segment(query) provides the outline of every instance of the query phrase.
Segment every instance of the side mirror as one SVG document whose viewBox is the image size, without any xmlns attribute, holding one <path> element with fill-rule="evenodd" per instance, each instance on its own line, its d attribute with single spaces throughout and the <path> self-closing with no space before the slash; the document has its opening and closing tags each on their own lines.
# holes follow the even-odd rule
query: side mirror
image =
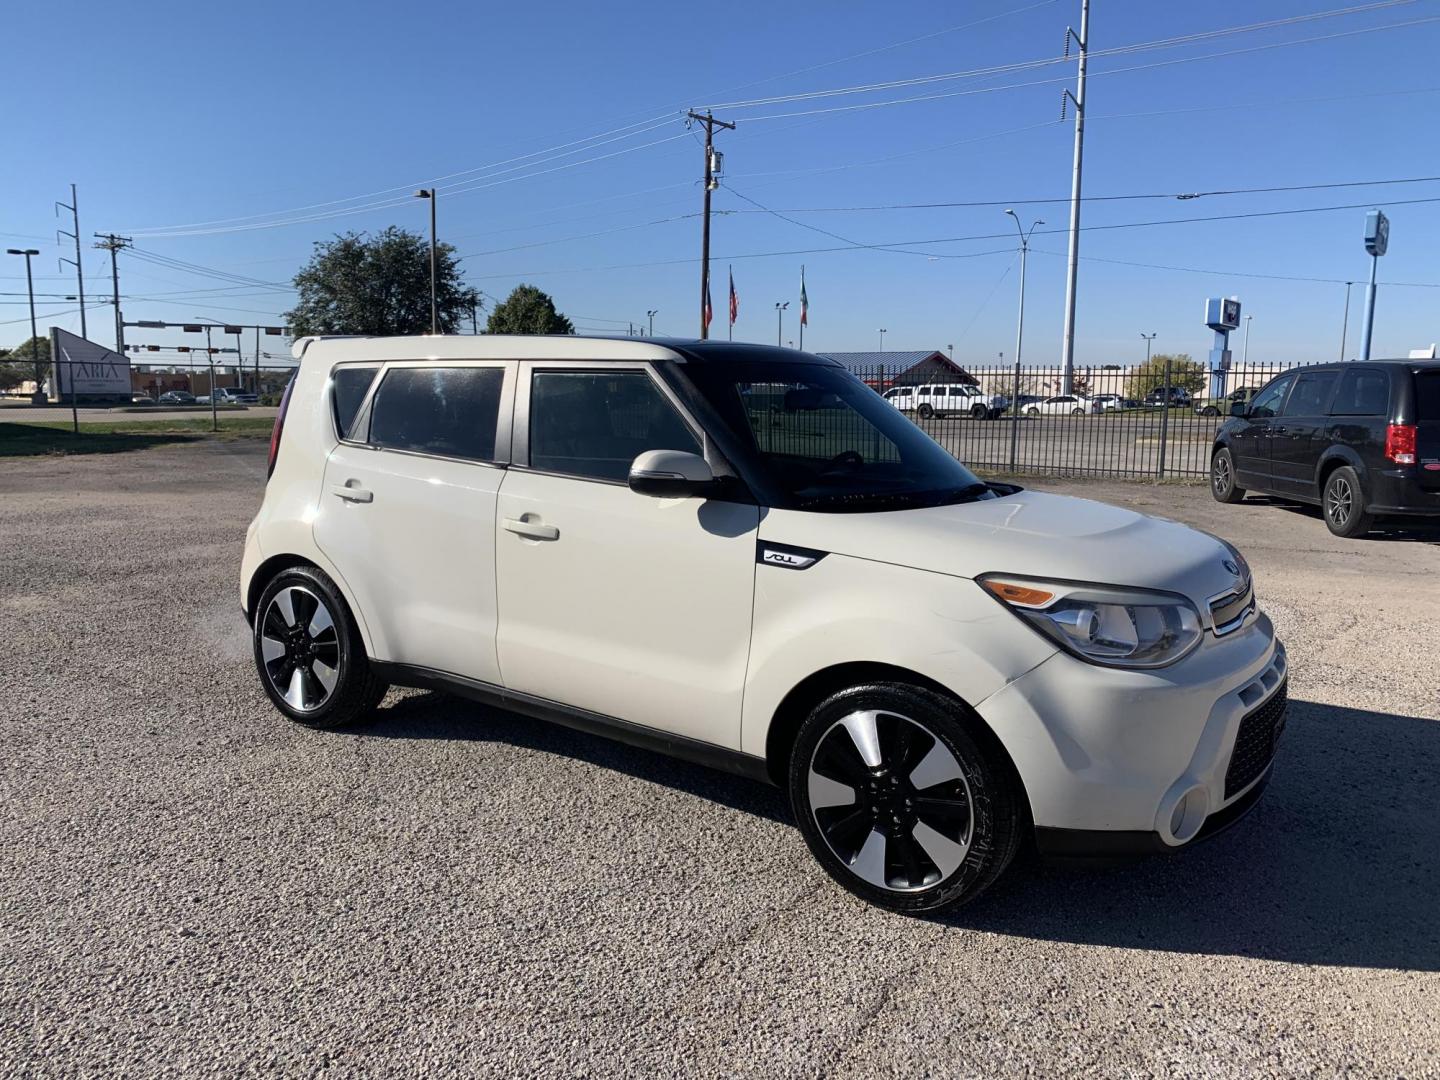
<svg viewBox="0 0 1440 1080">
<path fill-rule="evenodd" d="M 640 454 L 633 461 L 628 474 L 628 485 L 632 491 L 644 495 L 670 498 L 700 496 L 706 494 L 715 481 L 712 470 L 702 456 L 693 453 L 674 450 L 650 450 Z"/>
<path fill-rule="evenodd" d="M 1247 403 L 1242 401 L 1232 401 L 1229 411 L 1231 416 L 1236 417 L 1243 417 L 1248 415 L 1249 407 Z"/>
</svg>

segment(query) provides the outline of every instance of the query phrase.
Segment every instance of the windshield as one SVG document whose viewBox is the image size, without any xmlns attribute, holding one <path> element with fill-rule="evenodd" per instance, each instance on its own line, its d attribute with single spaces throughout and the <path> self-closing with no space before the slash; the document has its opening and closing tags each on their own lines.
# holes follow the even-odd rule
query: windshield
<svg viewBox="0 0 1440 1080">
<path fill-rule="evenodd" d="M 685 367 L 685 375 L 706 398 L 738 442 L 772 498 L 785 508 L 833 512 L 895 510 L 996 497 L 987 486 L 876 392 L 837 366 L 804 363 L 709 360 Z"/>
</svg>

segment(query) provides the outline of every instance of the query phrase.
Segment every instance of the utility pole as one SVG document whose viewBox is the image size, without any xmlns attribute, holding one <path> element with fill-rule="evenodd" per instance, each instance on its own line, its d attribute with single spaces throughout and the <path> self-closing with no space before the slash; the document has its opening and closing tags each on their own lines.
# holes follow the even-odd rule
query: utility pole
<svg viewBox="0 0 1440 1080">
<path fill-rule="evenodd" d="M 258 395 L 260 392 L 260 358 L 261 354 L 260 343 L 260 327 L 257 325 L 253 328 L 255 333 L 254 376 L 253 390 Z"/>
<path fill-rule="evenodd" d="M 121 354 L 125 353 L 123 320 L 119 302 L 118 277 L 118 251 L 133 244 L 132 239 L 111 234 L 103 234 L 93 234 L 102 241 L 93 246 L 110 251 L 112 266 L 112 302 L 114 307 L 116 338 L 116 352 Z"/>
<path fill-rule="evenodd" d="M 710 290 L 710 239 L 711 193 L 718 185 L 717 175 L 719 162 L 713 147 L 713 134 L 716 127 L 729 130 L 735 130 L 735 123 L 716 120 L 709 110 L 703 115 L 692 111 L 687 112 L 688 119 L 703 125 L 705 129 L 704 157 L 704 178 L 700 295 L 700 338 L 707 340 L 710 310 L 709 298 Z"/>
<path fill-rule="evenodd" d="M 1063 120 L 1067 98 L 1075 107 L 1074 151 L 1069 233 L 1066 296 L 1062 361 L 1063 367 L 1062 393 L 1072 393 L 1074 366 L 1074 334 L 1075 330 L 1082 178 L 1082 174 L 1090 0 L 1083 0 L 1079 36 L 1075 35 L 1073 29 L 1067 28 L 1065 50 L 1067 57 L 1072 36 L 1078 45 L 1077 87 L 1075 92 L 1063 91 L 1061 116 Z"/>
<path fill-rule="evenodd" d="M 29 300 L 29 312 L 32 335 L 30 342 L 35 375 L 35 392 L 31 403 L 38 404 L 43 403 L 41 362 L 38 347 L 38 334 L 36 321 L 33 278 L 31 266 L 31 259 L 40 253 L 38 249 L 7 249 L 7 254 L 25 257 L 27 288 Z M 54 362 L 56 357 L 52 357 L 52 380 L 58 396 L 58 367 Z"/>
<path fill-rule="evenodd" d="M 80 308 L 81 337 L 88 338 L 86 319 L 85 299 L 83 283 L 83 269 L 81 263 L 81 254 L 80 231 L 78 213 L 78 199 L 76 191 L 76 185 L 72 183 L 72 202 L 68 205 L 58 201 L 55 204 L 56 212 L 63 208 L 72 212 L 74 233 L 57 230 L 57 236 L 67 236 L 73 238 L 75 249 L 75 260 L 71 260 L 61 257 L 60 262 L 73 262 L 77 273 L 77 296 Z"/>
</svg>

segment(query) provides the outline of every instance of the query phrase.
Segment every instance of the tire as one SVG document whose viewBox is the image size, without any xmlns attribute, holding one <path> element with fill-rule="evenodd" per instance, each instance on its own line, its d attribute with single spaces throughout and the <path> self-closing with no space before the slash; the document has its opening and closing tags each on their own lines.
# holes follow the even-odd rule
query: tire
<svg viewBox="0 0 1440 1080">
<path fill-rule="evenodd" d="M 255 609 L 252 636 L 254 657 L 261 683 L 276 708 L 289 719 L 312 728 L 333 730 L 369 717 L 389 687 L 373 674 L 360 636 L 349 611 L 333 581 L 316 567 L 299 566 L 282 571 L 268 583 Z"/>
<path fill-rule="evenodd" d="M 1077 407 L 1077 408 L 1072 409 L 1071 414 L 1073 416 L 1081 416 L 1085 415 L 1085 410 L 1082 408 Z"/>
<path fill-rule="evenodd" d="M 1230 449 L 1222 447 L 1213 454 L 1211 466 L 1211 493 L 1217 502 L 1232 504 L 1241 502 L 1246 494 L 1246 490 L 1237 486 L 1233 458 Z"/>
<path fill-rule="evenodd" d="M 1215 417 L 1219 415 L 1219 409 L 1213 406 L 1206 406 L 1201 410 L 1201 415 L 1208 417 Z"/>
<path fill-rule="evenodd" d="M 926 403 L 920 405 L 917 410 L 917 415 L 922 419 L 930 419 L 936 414 L 933 408 L 930 404 Z"/>
<path fill-rule="evenodd" d="M 952 909 L 977 898 L 1000 877 L 1015 856 L 1024 831 L 1023 795 L 1002 752 L 971 736 L 961 704 L 943 695 L 902 683 L 866 683 L 837 692 L 815 706 L 800 728 L 788 772 L 792 809 L 810 851 L 828 874 L 851 893 L 877 906 L 906 914 L 931 913 Z"/>
<path fill-rule="evenodd" d="M 1351 466 L 1341 466 L 1333 471 L 1327 478 L 1322 498 L 1322 510 L 1328 529 L 1335 535 L 1346 538 L 1356 538 L 1364 535 L 1370 531 L 1374 523 L 1374 516 L 1365 512 L 1365 496 L 1359 476 Z"/>
<path fill-rule="evenodd" d="M 1026 415 L 1033 417 L 1038 417 L 1040 413 L 1037 407 L 1032 406 L 1026 409 Z"/>
<path fill-rule="evenodd" d="M 985 405 L 977 404 L 970 409 L 970 415 L 973 419 L 982 420 L 988 417 L 989 411 Z"/>
</svg>

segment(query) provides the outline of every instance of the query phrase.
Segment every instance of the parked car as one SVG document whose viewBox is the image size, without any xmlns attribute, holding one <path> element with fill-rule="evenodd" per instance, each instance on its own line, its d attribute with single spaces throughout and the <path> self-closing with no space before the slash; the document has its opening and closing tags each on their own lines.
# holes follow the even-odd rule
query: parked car
<svg viewBox="0 0 1440 1080">
<path fill-rule="evenodd" d="M 1377 519 L 1394 514 L 1440 516 L 1440 360 L 1393 360 L 1389 361 L 1316 365 L 1281 374 L 1263 387 L 1249 403 L 1234 402 L 1231 417 L 1217 432 L 1211 457 L 1211 490 L 1218 502 L 1236 503 L 1250 490 L 1321 505 L 1327 528 L 1340 537 L 1357 537 L 1369 532 Z"/>
<path fill-rule="evenodd" d="M 133 394 L 131 400 L 131 405 L 136 406 L 154 406 L 156 403 L 155 399 L 146 394 Z"/>
<path fill-rule="evenodd" d="M 373 712 L 389 685 L 444 688 L 497 706 L 742 773 L 786 788 L 802 836 L 828 874 L 865 900 L 900 912 L 941 911 L 983 893 L 1032 835 L 1042 853 L 1175 852 L 1239 817 L 1261 796 L 1285 713 L 1286 660 L 1238 550 L 1209 534 L 1117 507 L 984 482 L 864 384 L 831 360 L 779 348 L 727 343 L 487 336 L 299 340 L 292 351 L 300 362 L 275 422 L 264 502 L 248 530 L 238 581 L 261 686 L 282 715 L 318 729 L 353 724 Z"/>
<path fill-rule="evenodd" d="M 158 399 L 158 403 L 162 405 L 191 405 L 197 403 L 197 398 L 187 391 L 179 390 L 172 390 L 161 394 Z"/>
<path fill-rule="evenodd" d="M 1115 394 L 1101 394 L 1089 398 L 1091 411 L 1098 413 L 1116 411 L 1127 411 L 1141 407 L 1141 402 Z"/>
<path fill-rule="evenodd" d="M 1169 391 L 1169 406 L 1173 408 L 1189 408 L 1191 404 L 1191 396 L 1187 390 L 1178 386 L 1170 386 Z M 1165 408 L 1167 396 L 1165 387 L 1156 387 L 1149 392 L 1144 400 L 1145 406 L 1151 408 Z"/>
<path fill-rule="evenodd" d="M 1254 387 L 1244 387 L 1235 390 L 1219 398 L 1197 401 L 1194 405 L 1194 410 L 1197 414 L 1207 416 L 1229 415 L 1232 407 L 1235 403 L 1248 404 L 1259 390 Z"/>
<path fill-rule="evenodd" d="M 1081 395 L 1058 395 L 1038 400 L 1024 407 L 1025 413 L 1030 416 L 1053 415 L 1083 415 L 1090 410 L 1089 399 Z"/>
<path fill-rule="evenodd" d="M 941 417 L 953 414 L 967 415 L 979 419 L 999 417 L 1008 407 L 1009 403 L 1005 395 L 987 394 L 975 384 L 926 384 L 913 387 L 895 387 L 884 394 L 884 398 L 903 411 L 913 411 L 921 418 Z"/>
<path fill-rule="evenodd" d="M 234 388 L 217 388 L 215 392 L 216 398 L 216 404 L 231 405 L 247 405 L 258 404 L 259 399 L 257 394 Z"/>
</svg>

